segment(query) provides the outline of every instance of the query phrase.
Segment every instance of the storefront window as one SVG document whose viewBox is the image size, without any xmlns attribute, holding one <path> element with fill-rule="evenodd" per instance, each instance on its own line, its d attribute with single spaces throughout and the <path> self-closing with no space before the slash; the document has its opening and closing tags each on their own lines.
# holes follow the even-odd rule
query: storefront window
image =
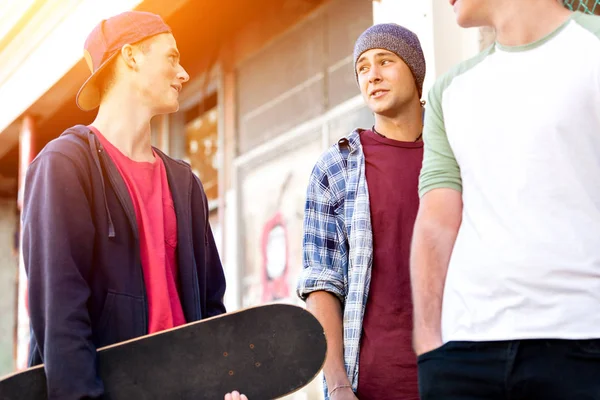
<svg viewBox="0 0 600 400">
<path fill-rule="evenodd" d="M 218 111 L 216 105 L 211 108 L 204 111 L 195 108 L 186 112 L 185 125 L 184 129 L 185 135 L 185 157 L 187 162 L 189 162 L 193 171 L 200 179 L 204 187 L 209 203 L 215 203 L 218 198 L 218 161 L 217 157 L 218 145 Z"/>
</svg>

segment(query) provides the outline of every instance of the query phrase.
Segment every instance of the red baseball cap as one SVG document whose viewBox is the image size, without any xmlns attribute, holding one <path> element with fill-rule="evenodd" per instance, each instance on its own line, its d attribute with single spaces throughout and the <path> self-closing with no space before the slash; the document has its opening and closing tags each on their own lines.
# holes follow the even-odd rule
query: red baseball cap
<svg viewBox="0 0 600 400">
<path fill-rule="evenodd" d="M 81 87 L 76 98 L 76 102 L 79 108 L 85 111 L 93 110 L 100 105 L 100 96 L 99 89 L 96 84 L 96 80 L 99 74 L 120 51 L 125 44 L 133 44 L 158 34 L 171 32 L 170 27 L 164 22 L 160 16 L 152 13 L 139 11 L 127 11 L 100 22 L 88 36 L 84 45 L 84 58 L 91 72 L 90 76 Z"/>
</svg>

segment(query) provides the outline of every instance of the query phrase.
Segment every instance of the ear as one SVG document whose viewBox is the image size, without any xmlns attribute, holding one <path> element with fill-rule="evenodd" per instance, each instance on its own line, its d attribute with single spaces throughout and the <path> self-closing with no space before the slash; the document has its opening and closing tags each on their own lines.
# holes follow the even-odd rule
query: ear
<svg viewBox="0 0 600 400">
<path fill-rule="evenodd" d="M 136 54 L 135 50 L 132 45 L 128 44 L 125 44 L 121 49 L 121 56 L 128 67 L 135 70 L 138 66 L 135 56 L 136 56 Z"/>
</svg>

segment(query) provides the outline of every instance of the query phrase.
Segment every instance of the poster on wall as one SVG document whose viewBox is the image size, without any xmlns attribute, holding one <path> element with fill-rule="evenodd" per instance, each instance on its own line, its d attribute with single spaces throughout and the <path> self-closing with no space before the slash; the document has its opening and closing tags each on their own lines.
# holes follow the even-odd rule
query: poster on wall
<svg viewBox="0 0 600 400">
<path fill-rule="evenodd" d="M 312 135 L 314 140 L 306 138 L 303 144 L 296 146 L 289 146 L 276 152 L 275 156 L 267 158 L 256 166 L 242 169 L 241 189 L 242 233 L 241 237 L 244 255 L 242 289 L 242 307 L 274 302 L 283 302 L 304 305 L 296 296 L 297 281 L 302 268 L 302 226 L 306 191 L 310 174 L 315 163 L 322 152 L 320 136 Z"/>
</svg>

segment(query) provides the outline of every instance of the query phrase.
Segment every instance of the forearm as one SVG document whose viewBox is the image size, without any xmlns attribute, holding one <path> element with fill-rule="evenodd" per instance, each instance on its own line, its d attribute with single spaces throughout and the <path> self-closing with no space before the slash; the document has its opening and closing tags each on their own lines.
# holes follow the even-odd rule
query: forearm
<svg viewBox="0 0 600 400">
<path fill-rule="evenodd" d="M 97 376 L 96 363 L 96 349 L 92 339 L 92 330 L 90 317 L 87 307 L 90 297 L 90 291 L 85 281 L 78 271 L 67 259 L 73 252 L 66 250 L 64 257 L 54 255 L 49 251 L 40 252 L 32 249 L 33 242 L 28 237 L 24 244 L 24 255 L 29 265 L 28 286 L 30 322 L 45 369 L 49 399 L 93 398 L 102 395 L 102 385 Z M 34 246 L 38 251 L 43 245 L 39 244 Z M 61 268 L 52 268 L 57 264 Z"/>
<path fill-rule="evenodd" d="M 451 233 L 437 231 L 418 223 L 415 227 L 411 260 L 411 270 L 412 290 L 414 309 L 414 327 L 420 334 L 435 337 L 440 336 L 442 298 L 447 269 L 455 238 Z"/>
<path fill-rule="evenodd" d="M 443 294 L 449 263 L 461 221 L 461 203 L 453 209 L 449 205 L 449 211 L 445 210 L 440 213 L 440 209 L 424 202 L 421 206 L 415 225 L 411 255 L 410 267 L 414 313 L 414 333 L 415 349 L 417 353 L 428 350 L 433 345 L 441 343 L 441 315 Z"/>
<path fill-rule="evenodd" d="M 333 294 L 323 291 L 310 293 L 306 301 L 307 307 L 319 321 L 323 325 L 327 341 L 327 355 L 324 368 L 325 379 L 330 390 L 340 385 L 346 385 L 350 384 L 345 367 L 344 360 L 343 331 L 343 322 L 341 305 L 339 299 Z"/>
<path fill-rule="evenodd" d="M 44 282 L 40 282 L 39 273 L 30 274 L 29 287 L 29 306 L 32 327 L 38 348 L 45 366 L 49 399 L 94 398 L 102 395 L 102 385 L 97 375 L 96 364 L 96 349 L 92 340 L 92 332 L 89 314 L 86 305 L 89 298 L 89 292 L 83 286 L 70 284 L 74 281 L 73 274 L 65 271 L 66 279 L 60 283 L 54 279 Z M 55 286 L 56 290 L 50 290 L 51 280 Z"/>
</svg>

